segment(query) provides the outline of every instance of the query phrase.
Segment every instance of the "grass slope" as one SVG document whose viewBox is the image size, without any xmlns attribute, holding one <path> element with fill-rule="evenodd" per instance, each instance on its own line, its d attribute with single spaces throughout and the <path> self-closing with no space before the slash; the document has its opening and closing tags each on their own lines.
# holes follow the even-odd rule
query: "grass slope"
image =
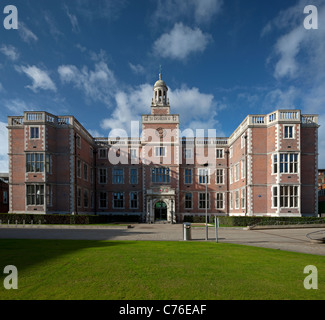
<svg viewBox="0 0 325 320">
<path fill-rule="evenodd" d="M 0 271 L 7 265 L 15 265 L 18 270 L 18 290 L 5 290 L 2 285 L 6 275 L 0 272 L 0 300 L 13 299 L 42 299 L 49 300 L 53 299 L 146 300 L 178 300 L 265 299 L 277 300 L 288 299 L 325 299 L 325 257 L 258 248 L 227 244 L 191 242 L 139 242 L 105 241 L 64 241 L 42 240 L 0 240 Z M 303 272 L 306 265 L 315 265 L 318 269 L 318 290 L 306 290 L 302 284 L 306 276 Z"/>
</svg>

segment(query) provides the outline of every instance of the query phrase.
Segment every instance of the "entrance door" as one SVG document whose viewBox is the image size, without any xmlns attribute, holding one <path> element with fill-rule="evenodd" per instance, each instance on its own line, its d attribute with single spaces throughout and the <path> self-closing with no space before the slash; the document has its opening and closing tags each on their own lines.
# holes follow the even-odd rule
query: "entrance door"
<svg viewBox="0 0 325 320">
<path fill-rule="evenodd" d="M 161 201 L 159 202 L 157 202 L 155 206 L 155 221 L 167 221 L 167 206 L 165 202 Z"/>
</svg>

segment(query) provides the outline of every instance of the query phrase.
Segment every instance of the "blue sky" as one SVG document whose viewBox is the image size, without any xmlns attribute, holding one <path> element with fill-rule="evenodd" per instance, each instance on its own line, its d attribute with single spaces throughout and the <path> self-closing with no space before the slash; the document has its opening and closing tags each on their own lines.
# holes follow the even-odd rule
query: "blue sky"
<svg viewBox="0 0 325 320">
<path fill-rule="evenodd" d="M 218 136 L 229 136 L 248 114 L 264 114 L 280 108 L 300 109 L 305 113 L 315 113 L 320 115 L 320 124 L 325 123 L 325 0 L 260 1 L 256 0 L 42 0 L 4 1 L 0 5 L 0 13 L 6 5 L 15 5 L 18 10 L 18 30 L 6 30 L 0 23 L 0 172 L 8 170 L 7 115 L 20 115 L 27 110 L 42 110 L 58 115 L 73 115 L 95 136 L 108 136 L 112 129 L 121 128 L 129 132 L 131 120 L 141 121 L 140 115 L 150 112 L 153 85 L 158 78 L 160 64 L 163 69 L 163 78 L 169 87 L 169 95 L 172 112 L 180 114 L 181 129 L 215 129 Z M 303 26 L 305 17 L 304 10 L 305 5 L 314 5 L 318 8 L 319 30 L 306 30 Z M 319 131 L 319 166 L 325 169 L 325 131 L 322 126 Z M 1 21 L 7 15 L 0 15 Z"/>
</svg>

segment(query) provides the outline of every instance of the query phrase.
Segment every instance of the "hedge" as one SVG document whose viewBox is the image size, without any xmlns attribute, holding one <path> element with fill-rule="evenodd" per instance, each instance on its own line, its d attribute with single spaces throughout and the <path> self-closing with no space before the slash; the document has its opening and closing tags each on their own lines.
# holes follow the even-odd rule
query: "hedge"
<svg viewBox="0 0 325 320">
<path fill-rule="evenodd" d="M 42 224 L 85 225 L 112 223 L 137 223 L 141 222 L 141 215 L 67 215 L 56 215 L 18 214 L 0 214 L 0 219 L 2 224 L 8 224 L 8 220 L 10 224 L 22 224 L 30 224 Z M 305 224 L 320 223 L 325 224 L 325 217 L 321 218 L 311 217 L 219 217 L 219 221 L 220 225 L 234 227 L 250 226 L 257 225 L 296 224 Z M 183 221 L 183 222 L 198 223 L 205 223 L 205 216 L 193 216 L 185 215 Z M 208 216 L 208 222 L 214 222 L 214 216 Z"/>
<path fill-rule="evenodd" d="M 115 223 L 135 223 L 140 222 L 140 215 L 80 215 L 62 215 L 54 214 L 48 215 L 26 214 L 0 214 L 0 219 L 2 224 L 8 224 L 8 220 L 10 224 L 24 224 L 22 223 L 29 224 L 58 224 L 67 225 L 71 224 L 82 225 L 94 224 Z"/>
<path fill-rule="evenodd" d="M 259 224 L 260 225 L 279 225 L 300 224 L 311 224 L 318 223 L 325 224 L 325 218 L 309 217 L 219 217 L 219 223 L 220 225 L 233 227 L 252 226 Z M 184 222 L 197 223 L 205 223 L 205 216 L 184 216 Z M 214 216 L 211 217 L 210 222 L 214 222 Z"/>
</svg>

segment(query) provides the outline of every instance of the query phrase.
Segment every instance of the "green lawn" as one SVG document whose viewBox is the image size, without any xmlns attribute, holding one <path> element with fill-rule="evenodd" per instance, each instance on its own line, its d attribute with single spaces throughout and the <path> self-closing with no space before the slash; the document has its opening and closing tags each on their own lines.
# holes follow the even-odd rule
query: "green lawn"
<svg viewBox="0 0 325 320">
<path fill-rule="evenodd" d="M 0 300 L 9 299 L 68 299 L 151 300 L 174 300 L 267 299 L 277 300 L 288 299 L 325 299 L 325 256 L 320 256 L 292 253 L 275 250 L 234 245 L 198 242 L 133 242 L 111 241 L 64 241 L 42 240 L 0 240 Z M 3 270 L 6 265 L 15 265 L 18 270 L 18 290 L 5 290 L 2 284 L 5 277 Z M 306 276 L 303 272 L 306 265 L 315 265 L 318 269 L 318 290 L 304 290 L 303 282 Z"/>
</svg>

